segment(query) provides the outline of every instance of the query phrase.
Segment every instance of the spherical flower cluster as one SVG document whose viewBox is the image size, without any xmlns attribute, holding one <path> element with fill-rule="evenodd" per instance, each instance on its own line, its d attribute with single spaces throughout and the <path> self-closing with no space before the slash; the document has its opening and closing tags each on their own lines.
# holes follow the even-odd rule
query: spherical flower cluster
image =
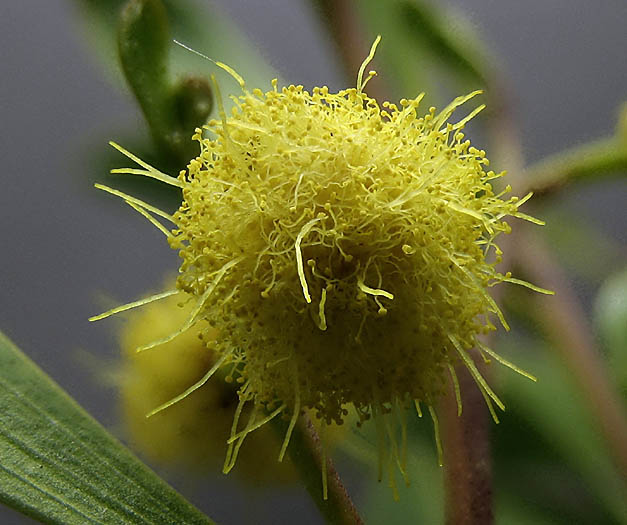
<svg viewBox="0 0 627 525">
<path fill-rule="evenodd" d="M 422 95 L 396 104 L 374 100 L 364 92 L 366 59 L 360 71 L 356 88 L 331 93 L 325 86 L 308 91 L 301 86 L 279 88 L 275 79 L 269 91 L 249 90 L 236 72 L 218 62 L 239 81 L 243 92 L 236 98 L 230 116 L 222 108 L 220 117 L 195 133 L 201 152 L 175 180 L 161 173 L 115 145 L 144 168 L 117 171 L 143 174 L 181 187 L 184 202 L 173 216 L 112 189 L 166 233 L 170 246 L 179 252 L 182 261 L 175 291 L 195 305 L 180 329 L 142 349 L 172 340 L 201 320 L 208 321 L 206 332 L 218 335 L 205 339 L 219 359 L 199 385 L 219 368 L 227 368 L 227 380 L 236 380 L 241 386 L 227 455 L 234 459 L 245 436 L 279 414 L 291 419 L 281 453 L 282 457 L 296 419 L 303 409 L 312 409 L 325 423 L 342 423 L 352 408 L 361 422 L 375 417 L 382 436 L 394 452 L 398 447 L 388 418 L 399 419 L 392 413 L 423 402 L 430 410 L 442 394 L 458 362 L 470 370 L 489 405 L 503 406 L 478 371 L 467 350 L 474 347 L 508 365 L 505 361 L 478 341 L 478 336 L 495 329 L 492 316 L 507 324 L 487 289 L 503 281 L 527 284 L 495 270 L 500 258 L 496 237 L 511 230 L 506 217 L 528 218 L 517 209 L 527 198 L 505 197 L 511 188 L 496 193 L 491 181 L 504 175 L 488 171 L 485 152 L 472 146 L 463 134 L 464 125 L 484 107 L 479 106 L 457 121 L 452 114 L 480 92 L 458 98 L 438 113 L 433 107 L 423 115 L 418 111 Z M 171 221 L 176 227 L 170 231 L 157 222 L 154 213 Z M 240 421 L 245 404 L 254 406 L 246 422 Z"/>
</svg>

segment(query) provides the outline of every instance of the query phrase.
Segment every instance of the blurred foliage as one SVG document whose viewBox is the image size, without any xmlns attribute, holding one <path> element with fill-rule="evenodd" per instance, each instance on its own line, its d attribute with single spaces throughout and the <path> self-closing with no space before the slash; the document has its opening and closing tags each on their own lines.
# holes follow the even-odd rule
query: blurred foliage
<svg viewBox="0 0 627 525">
<path fill-rule="evenodd" d="M 223 14 L 212 3 L 199 0 L 161 0 L 167 16 L 172 38 L 182 42 L 201 52 L 230 65 L 239 71 L 245 72 L 247 81 L 255 85 L 269 85 L 269 81 L 273 78 L 273 73 L 258 52 L 242 32 Z M 120 83 L 124 84 L 124 78 L 119 67 L 119 59 L 117 51 L 117 29 L 120 13 L 127 0 L 73 0 L 79 10 L 84 26 L 84 34 L 107 70 Z M 172 57 L 170 67 L 174 75 L 193 71 L 207 76 L 217 70 L 213 65 L 186 51 L 170 44 L 168 52 Z"/>
<path fill-rule="evenodd" d="M 623 397 L 627 400 L 627 265 L 622 270 L 606 279 L 597 295 L 595 303 L 595 316 L 596 326 L 608 359 L 610 372 L 621 389 Z"/>
<path fill-rule="evenodd" d="M 488 76 L 491 72 L 491 68 L 487 59 L 487 54 L 479 37 L 460 15 L 455 16 L 451 13 L 446 15 L 432 4 L 419 0 L 403 0 L 398 2 L 397 10 L 399 19 L 403 20 L 409 33 L 417 45 L 427 50 L 438 61 L 461 79 L 471 83 L 471 88 L 479 88 L 487 86 L 490 82 Z"/>
<path fill-rule="evenodd" d="M 616 525 L 627 522 L 627 514 L 624 504 L 625 486 L 619 472 L 613 464 L 591 415 L 582 403 L 578 386 L 568 374 L 555 354 L 542 340 L 518 333 L 496 348 L 503 356 L 539 377 L 536 384 L 501 368 L 495 368 L 493 380 L 507 408 L 499 425 L 493 428 L 493 458 L 496 523 L 511 524 L 544 523 L 558 525 L 599 523 Z M 409 450 L 408 472 L 412 482 L 410 487 L 399 486 L 401 501 L 394 503 L 389 493 L 378 484 L 371 484 L 367 490 L 365 514 L 374 523 L 443 523 L 442 473 L 434 456 L 433 437 L 422 421 L 412 421 L 408 428 Z M 352 448 L 361 447 L 371 451 L 370 470 L 365 479 L 376 478 L 376 451 L 371 438 L 357 437 L 353 439 Z M 354 455 L 364 461 L 364 454 L 362 450 Z"/>
<path fill-rule="evenodd" d="M 560 363 L 550 356 L 550 350 L 529 352 L 529 348 L 543 346 L 536 340 L 527 347 L 507 352 L 513 361 L 538 375 L 540 387 L 505 371 L 499 374 L 499 390 L 508 408 L 500 425 L 494 429 L 494 467 L 497 523 L 583 523 L 624 523 L 623 491 L 619 474 L 612 465 L 589 414 L 577 403 L 578 389 L 566 375 Z M 410 475 L 413 481 L 409 489 L 401 491 L 401 503 L 392 505 L 389 495 L 376 486 L 372 487 L 366 499 L 370 504 L 366 515 L 381 523 L 387 515 L 392 523 L 412 522 L 441 523 L 443 515 L 442 477 L 434 459 L 431 440 L 415 427 L 410 434 L 412 456 L 409 463 Z"/>
<path fill-rule="evenodd" d="M 587 409 L 579 387 L 552 349 L 542 340 L 519 333 L 509 338 L 502 338 L 500 350 L 518 364 L 538 377 L 537 384 L 522 381 L 512 374 L 499 373 L 499 390 L 503 395 L 508 410 L 495 433 L 495 486 L 498 493 L 507 494 L 543 513 L 554 523 L 625 523 L 627 513 L 624 505 L 625 485 L 607 450 L 592 414 Z"/>
<path fill-rule="evenodd" d="M 565 185 L 574 182 L 596 182 L 606 177 L 623 177 L 627 169 L 627 101 L 619 109 L 617 113 L 617 120 L 614 132 L 611 136 L 552 155 L 526 170 L 526 183 L 539 196 L 545 193 L 551 193 Z"/>
<path fill-rule="evenodd" d="M 379 0 L 364 0 L 360 5 L 359 11 L 371 36 L 379 33 L 385 36 L 385 44 L 380 49 L 381 71 L 390 83 L 390 92 L 393 98 L 412 97 L 421 92 L 426 92 L 425 106 L 440 105 L 460 92 L 487 88 L 488 78 L 492 76 L 491 57 L 473 27 L 460 15 L 451 10 L 441 10 L 432 2 L 421 0 L 391 0 L 386 3 L 386 9 L 382 9 Z M 455 86 L 449 92 L 445 85 Z"/>
</svg>

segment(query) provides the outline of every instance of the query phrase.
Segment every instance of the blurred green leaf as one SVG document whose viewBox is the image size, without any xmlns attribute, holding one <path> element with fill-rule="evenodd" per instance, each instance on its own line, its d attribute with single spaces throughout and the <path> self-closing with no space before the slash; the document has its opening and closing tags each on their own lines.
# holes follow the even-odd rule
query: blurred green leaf
<svg viewBox="0 0 627 525">
<path fill-rule="evenodd" d="M 479 38 L 459 13 L 455 18 L 434 7 L 434 4 L 419 0 L 399 0 L 398 5 L 399 15 L 407 27 L 416 44 L 429 50 L 431 54 L 457 74 L 469 81 L 476 87 L 484 87 L 489 84 L 491 75 L 491 68 L 486 57 L 487 53 Z"/>
<path fill-rule="evenodd" d="M 525 174 L 526 191 L 531 190 L 539 196 L 548 196 L 574 182 L 597 182 L 603 178 L 616 177 L 624 177 L 627 172 L 627 101 L 618 108 L 615 133 L 611 136 L 593 141 L 549 156 L 527 168 Z"/>
<path fill-rule="evenodd" d="M 625 396 L 627 396 L 627 267 L 624 270 L 608 278 L 602 286 L 596 298 L 595 305 L 595 320 L 598 331 L 608 355 L 609 369 Z"/>
<path fill-rule="evenodd" d="M 423 46 L 416 44 L 406 25 L 400 16 L 399 0 L 392 0 L 383 9 L 379 0 L 364 0 L 358 3 L 359 12 L 366 26 L 368 40 L 374 40 L 375 35 L 381 34 L 382 42 L 378 49 L 374 67 L 383 77 L 386 87 L 390 93 L 390 99 L 411 98 L 422 92 L 426 92 L 425 105 L 442 102 L 434 98 L 436 84 L 431 65 L 429 50 Z"/>
<path fill-rule="evenodd" d="M 627 149 L 627 102 L 623 102 L 619 108 L 616 129 L 616 136 L 618 141 Z"/>
<path fill-rule="evenodd" d="M 198 144 L 190 139 L 194 129 L 205 123 L 212 108 L 212 92 L 209 81 L 210 73 L 216 73 L 221 82 L 224 78 L 225 107 L 231 105 L 226 93 L 240 91 L 231 78 L 213 64 L 190 52 L 175 45 L 173 39 L 179 40 L 203 53 L 229 64 L 244 75 L 249 85 L 269 85 L 274 75 L 244 36 L 213 5 L 197 0 L 108 0 L 76 0 L 89 31 L 87 35 L 110 72 L 122 82 L 126 78 L 140 104 L 155 141 L 155 152 L 142 158 L 162 170 L 176 175 L 198 151 Z M 190 71 L 197 72 L 190 77 Z M 124 144 L 132 149 L 129 142 Z"/>
<path fill-rule="evenodd" d="M 450 9 L 446 12 L 432 3 L 419 0 L 390 0 L 383 9 L 379 0 L 365 0 L 357 5 L 371 34 L 382 34 L 384 41 L 380 49 L 386 77 L 398 81 L 396 95 L 410 98 L 422 91 L 427 92 L 426 104 L 441 104 L 442 100 L 435 99 L 434 93 L 441 92 L 441 85 L 450 83 L 448 78 L 451 74 L 460 85 L 445 93 L 445 97 L 457 96 L 459 89 L 468 90 L 487 87 L 492 76 L 487 53 L 480 39 L 467 21 L 459 14 L 452 16 Z"/>
<path fill-rule="evenodd" d="M 239 29 L 214 4 L 200 0 L 163 0 L 169 23 L 172 37 L 207 55 L 230 65 L 243 75 L 249 84 L 264 87 L 275 75 L 257 49 Z M 119 82 L 123 82 L 117 54 L 117 26 L 119 15 L 126 0 L 75 0 L 85 28 L 85 35 L 92 43 L 94 49 L 109 71 L 113 71 Z M 216 72 L 217 68 L 212 64 L 193 54 L 170 43 L 169 52 L 171 59 L 169 66 L 174 75 L 192 72 L 208 78 L 210 72 Z"/>
<path fill-rule="evenodd" d="M 503 448 L 505 456 L 497 456 L 496 466 L 509 463 L 510 488 L 516 487 L 518 497 L 521 501 L 525 493 L 536 489 L 545 500 L 531 502 L 537 508 L 544 504 L 555 511 L 558 502 L 549 498 L 562 498 L 563 508 L 560 512 L 566 515 L 573 512 L 576 505 L 598 505 L 618 523 L 627 523 L 627 510 L 624 505 L 627 487 L 613 463 L 597 428 L 574 381 L 551 350 L 538 341 L 531 344 L 541 352 L 530 351 L 529 346 L 511 343 L 511 337 L 506 346 L 498 351 L 538 378 L 538 383 L 533 383 L 506 371 L 499 375 L 502 384 L 497 388 L 508 408 L 502 423 L 506 431 L 515 422 L 515 415 L 522 417 L 539 436 L 535 438 L 536 444 L 543 448 L 545 456 L 533 458 L 524 454 L 530 450 L 526 443 L 520 448 L 509 440 Z M 575 490 L 567 490 L 568 483 L 579 486 L 577 479 L 560 479 L 564 471 L 552 473 L 553 465 L 565 466 L 582 479 L 581 489 L 587 500 L 577 498 Z M 539 489 L 544 481 L 548 483 L 543 492 Z M 599 518 L 599 522 L 607 523 L 607 519 Z M 593 508 L 592 514 L 601 515 Z M 512 450 L 517 450 L 518 454 L 512 455 Z M 548 486 L 553 487 L 552 491 L 546 490 Z M 552 463 L 546 460 L 553 457 Z"/>
<path fill-rule="evenodd" d="M 507 525 L 556 525 L 554 518 L 542 513 L 538 507 L 529 503 L 522 502 L 514 495 L 510 495 L 500 496 L 501 490 L 497 489 L 494 506 L 495 523 Z"/>
<path fill-rule="evenodd" d="M 618 177 L 624 177 L 627 170 L 627 140 L 619 135 L 620 129 L 616 135 L 588 143 L 550 156 L 528 168 L 525 173 L 525 182 L 527 189 L 535 192 L 539 196 L 544 194 L 549 195 L 568 184 L 575 182 L 596 182 L 603 178 Z"/>
<path fill-rule="evenodd" d="M 79 15 L 79 21 L 83 26 L 83 35 L 89 43 L 101 62 L 107 74 L 115 79 L 116 84 L 124 85 L 124 79 L 119 66 L 116 32 L 117 23 L 120 12 L 125 0 L 73 0 Z"/>
<path fill-rule="evenodd" d="M 212 522 L 177 493 L 111 436 L 48 377 L 8 339 L 0 332 L 0 405 L 2 409 L 0 420 L 0 501 L 5 504 L 46 523 L 71 524 L 99 523 L 104 524 L 208 524 Z"/>
<path fill-rule="evenodd" d="M 118 29 L 118 49 L 122 68 L 128 83 L 137 98 L 156 139 L 161 140 L 166 137 L 172 125 L 167 68 L 167 52 L 171 40 L 166 10 L 160 0 L 129 0 L 120 14 Z"/>
</svg>

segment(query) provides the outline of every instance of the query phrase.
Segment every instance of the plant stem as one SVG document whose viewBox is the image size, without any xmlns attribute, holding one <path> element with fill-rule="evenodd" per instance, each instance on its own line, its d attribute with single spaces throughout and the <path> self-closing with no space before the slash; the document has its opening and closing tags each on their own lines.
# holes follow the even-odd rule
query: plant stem
<svg viewBox="0 0 627 525">
<path fill-rule="evenodd" d="M 518 252 L 518 260 L 532 281 L 549 285 L 555 292 L 555 296 L 549 301 L 540 299 L 536 308 L 538 321 L 554 343 L 553 347 L 576 380 L 583 393 L 583 397 L 588 403 L 590 411 L 598 421 L 599 427 L 620 472 L 627 480 L 627 421 L 625 408 L 608 375 L 600 353 L 594 342 L 586 315 L 571 285 L 549 252 L 537 238 L 526 235 L 521 243 L 527 248 Z"/>
<path fill-rule="evenodd" d="M 493 523 L 492 504 L 492 483 L 489 437 L 489 423 L 485 401 L 467 369 L 462 366 L 457 366 L 456 371 L 462 396 L 463 411 L 460 417 L 457 413 L 457 405 L 452 385 L 449 385 L 449 391 L 438 407 L 442 422 L 441 428 L 443 444 L 445 476 L 445 522 L 450 525 L 481 525 Z M 482 360 L 473 352 L 473 358 L 481 370 Z M 485 371 L 480 371 L 485 376 Z"/>
<path fill-rule="evenodd" d="M 490 435 L 490 420 L 485 402 L 472 377 L 465 367 L 459 365 L 456 369 L 461 390 L 463 411 L 461 416 L 457 416 L 457 405 L 452 385 L 440 405 L 440 413 L 443 419 L 442 434 L 444 450 L 446 523 L 450 525 L 488 525 L 493 523 L 492 498 L 492 483 Z M 508 91 L 498 78 L 493 77 L 490 90 L 492 106 L 487 122 L 494 162 L 498 170 L 506 166 L 509 172 L 508 178 L 514 187 L 519 183 L 522 170 L 523 161 L 518 130 L 508 109 Z M 506 268 L 510 263 L 513 252 L 518 244 L 513 234 L 502 239 L 500 244 L 503 249 L 503 264 Z M 472 357 L 483 376 L 489 379 L 490 372 L 486 368 L 482 358 L 473 350 Z M 496 287 L 491 294 L 498 303 L 504 289 Z"/>
<path fill-rule="evenodd" d="M 483 396 L 465 367 L 459 365 L 456 370 L 460 386 L 463 410 L 460 417 L 457 413 L 457 405 L 452 385 L 449 385 L 449 392 L 441 402 L 439 412 L 443 420 L 442 435 L 444 450 L 446 523 L 450 525 L 488 525 L 493 523 L 490 435 L 490 420 Z M 501 166 L 507 166 L 510 173 L 509 179 L 515 184 L 520 178 L 522 159 L 517 132 L 503 102 L 505 96 L 498 92 L 500 104 L 496 102 L 488 122 L 495 164 Z M 512 234 L 501 240 L 504 266 L 508 266 L 513 251 L 517 245 Z M 489 378 L 489 372 L 477 352 L 473 350 L 472 357 L 484 377 Z M 503 289 L 496 287 L 492 294 L 497 303 Z M 493 97 L 498 96 L 493 89 Z"/>
<path fill-rule="evenodd" d="M 330 459 L 326 457 L 326 468 L 328 499 L 323 499 L 323 491 L 322 476 L 324 455 L 320 438 L 310 419 L 306 414 L 301 414 L 294 428 L 287 451 L 301 478 L 309 494 L 328 523 L 335 525 L 359 525 L 363 523 Z M 277 417 L 273 422 L 282 438 L 287 430 L 288 423 Z"/>
<path fill-rule="evenodd" d="M 623 143 L 620 139 L 613 137 L 591 143 L 551 156 L 526 170 L 525 182 L 529 191 L 542 195 L 552 194 L 568 183 L 585 180 L 598 180 L 601 176 L 618 175 L 627 170 L 627 143 Z"/>
</svg>

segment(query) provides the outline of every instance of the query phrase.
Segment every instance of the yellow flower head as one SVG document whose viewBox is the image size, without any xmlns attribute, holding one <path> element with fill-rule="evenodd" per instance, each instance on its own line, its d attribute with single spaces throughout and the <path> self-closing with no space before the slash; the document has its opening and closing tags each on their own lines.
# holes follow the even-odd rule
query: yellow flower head
<svg viewBox="0 0 627 525">
<path fill-rule="evenodd" d="M 507 329 L 504 318 L 487 290 L 501 281 L 524 283 L 494 270 L 500 258 L 496 237 L 510 231 L 507 216 L 529 218 L 517 210 L 523 200 L 494 191 L 491 181 L 504 175 L 489 171 L 484 151 L 472 147 L 462 131 L 466 123 L 484 107 L 480 106 L 459 120 L 452 119 L 453 112 L 480 92 L 457 98 L 442 111 L 418 112 L 422 95 L 396 104 L 377 102 L 362 90 L 374 72 L 362 77 L 375 49 L 378 38 L 358 75 L 357 87 L 332 93 L 324 86 L 309 92 L 299 85 L 280 88 L 275 80 L 270 91 L 248 90 L 242 78 L 227 66 L 216 63 L 234 76 L 243 89 L 228 117 L 221 108 L 221 117 L 195 132 L 202 151 L 175 180 L 164 175 L 116 145 L 118 149 L 141 164 L 145 170 L 117 170 L 154 177 L 182 188 L 184 202 L 173 217 L 112 189 L 162 229 L 182 259 L 176 291 L 195 303 L 191 314 L 179 330 L 143 349 L 172 339 L 202 318 L 218 336 L 209 343 L 219 359 L 207 377 L 218 367 L 228 367 L 229 375 L 241 384 L 227 461 L 228 472 L 247 433 L 281 413 L 292 419 L 281 453 L 282 457 L 298 413 L 309 407 L 326 423 L 342 423 L 351 408 L 362 422 L 374 416 L 378 427 L 387 429 L 390 412 L 423 402 L 430 408 L 442 394 L 456 362 L 467 365 L 488 401 L 503 406 L 477 370 L 467 351 L 475 346 L 505 362 L 477 341 L 477 337 L 495 328 L 490 319 L 494 314 Z M 243 406 L 250 402 L 254 408 L 246 423 L 239 424 Z M 155 221 L 155 213 L 175 223 L 171 232 Z M 396 451 L 394 434 L 382 429 L 384 437 Z"/>
</svg>

